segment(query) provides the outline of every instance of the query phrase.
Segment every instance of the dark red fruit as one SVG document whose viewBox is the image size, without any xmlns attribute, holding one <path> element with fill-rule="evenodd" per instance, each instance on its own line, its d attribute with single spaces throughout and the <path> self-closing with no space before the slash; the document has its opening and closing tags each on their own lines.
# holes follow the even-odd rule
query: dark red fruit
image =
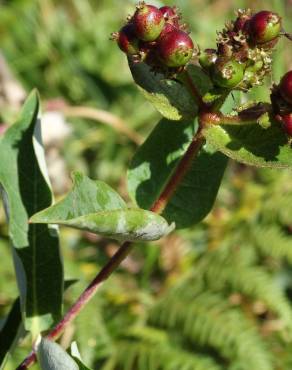
<svg viewBox="0 0 292 370">
<path fill-rule="evenodd" d="M 164 27 L 160 35 L 158 40 L 159 40 L 164 37 L 167 33 L 177 30 L 177 28 L 172 24 L 167 22 Z"/>
<path fill-rule="evenodd" d="M 261 11 L 253 15 L 249 23 L 249 34 L 251 38 L 254 42 L 259 44 L 263 44 L 275 39 L 279 36 L 282 27 L 281 22 L 281 17 L 277 14 L 270 11 Z"/>
<path fill-rule="evenodd" d="M 178 23 L 179 17 L 175 7 L 165 6 L 164 6 L 159 9 L 162 13 L 166 21 L 172 24 L 177 27 L 179 27 L 179 21 Z"/>
<path fill-rule="evenodd" d="M 118 33 L 114 34 L 113 33 L 113 38 L 117 41 L 119 48 L 124 52 L 129 55 L 134 55 L 139 53 L 139 39 L 136 37 L 134 29 L 133 24 L 129 23 L 124 26 Z"/>
<path fill-rule="evenodd" d="M 280 84 L 280 92 L 283 98 L 290 104 L 292 104 L 292 71 L 288 71 L 282 78 Z"/>
<path fill-rule="evenodd" d="M 248 31 L 250 18 L 251 18 L 249 15 L 245 14 L 240 16 L 235 20 L 234 25 L 234 31 L 237 32 L 241 31 L 241 32 L 245 33 Z"/>
<path fill-rule="evenodd" d="M 288 135 L 292 137 L 292 113 L 288 113 L 290 114 L 283 115 L 282 118 L 283 127 L 285 131 L 287 134 Z"/>
<path fill-rule="evenodd" d="M 163 14 L 157 7 L 150 5 L 145 4 L 141 4 L 136 11 L 132 19 L 134 26 L 136 35 L 140 40 L 149 42 L 150 41 L 155 41 L 159 36 L 165 24 L 165 20 Z"/>
<path fill-rule="evenodd" d="M 193 56 L 194 49 L 194 45 L 192 40 L 188 34 L 183 31 L 177 29 L 168 33 L 158 41 L 157 48 L 162 63 L 169 67 L 176 67 L 174 68 L 185 66 Z"/>
</svg>

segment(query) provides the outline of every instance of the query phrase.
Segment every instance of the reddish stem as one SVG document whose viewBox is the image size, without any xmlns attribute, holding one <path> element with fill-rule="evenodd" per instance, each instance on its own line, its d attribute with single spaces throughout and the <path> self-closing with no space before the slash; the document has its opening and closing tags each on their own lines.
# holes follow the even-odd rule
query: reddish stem
<svg viewBox="0 0 292 370">
<path fill-rule="evenodd" d="M 129 242 L 124 242 L 115 254 L 102 269 L 95 278 L 85 290 L 65 315 L 61 321 L 51 330 L 47 336 L 48 339 L 55 340 L 59 337 L 64 330 L 76 317 L 79 313 L 85 306 L 95 294 L 98 288 L 102 282 L 108 278 L 111 274 L 120 264 L 127 256 L 133 248 L 133 244 Z M 22 363 L 18 366 L 16 370 L 23 370 L 29 368 L 36 360 L 36 355 L 34 349 Z"/>
<path fill-rule="evenodd" d="M 111 258 L 77 300 L 65 315 L 61 321 L 52 329 L 46 337 L 52 340 L 56 340 L 61 335 L 64 330 L 77 316 L 95 294 L 101 283 L 108 278 L 111 274 L 129 254 L 133 248 L 133 244 L 129 242 L 125 242 L 118 250 L 115 255 Z M 167 185 L 155 203 L 151 206 L 151 211 L 159 214 L 164 210 L 167 204 L 183 179 L 200 149 L 204 141 L 204 138 L 202 134 L 202 125 L 200 125 L 199 129 L 182 159 L 179 163 Z M 36 359 L 36 354 L 34 349 L 27 357 L 17 368 L 16 370 L 25 370 L 35 363 Z M 201 97 L 197 95 L 197 91 L 190 78 L 188 77 L 193 90 L 194 95 Z"/>
<path fill-rule="evenodd" d="M 150 209 L 153 212 L 158 213 L 162 213 L 171 198 L 189 169 L 191 165 L 193 160 L 198 153 L 204 141 L 204 138 L 201 133 L 201 128 L 193 138 L 193 139 L 185 154 L 177 167 L 174 174 L 169 181 L 157 200 L 154 203 Z"/>
<path fill-rule="evenodd" d="M 187 87 L 194 98 L 199 107 L 200 110 L 206 110 L 208 109 L 208 105 L 203 101 L 202 97 L 197 88 L 194 84 L 190 75 L 188 71 L 186 70 L 182 73 L 181 78 L 181 79 Z"/>
</svg>

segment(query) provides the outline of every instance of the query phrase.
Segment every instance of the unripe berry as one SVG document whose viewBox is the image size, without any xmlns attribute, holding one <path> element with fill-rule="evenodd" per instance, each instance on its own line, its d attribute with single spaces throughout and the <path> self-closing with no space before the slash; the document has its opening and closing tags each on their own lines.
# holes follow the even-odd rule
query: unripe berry
<svg viewBox="0 0 292 370">
<path fill-rule="evenodd" d="M 249 22 L 249 35 L 254 42 L 259 44 L 263 44 L 275 39 L 279 36 L 282 27 L 281 23 L 281 19 L 279 15 L 275 13 L 268 11 L 260 11 L 254 15 Z"/>
<path fill-rule="evenodd" d="M 285 131 L 287 134 L 288 135 L 292 137 L 292 113 L 288 113 L 290 114 L 283 115 L 282 118 L 283 127 Z"/>
<path fill-rule="evenodd" d="M 288 71 L 282 78 L 280 84 L 280 92 L 283 98 L 290 104 L 292 104 L 292 71 Z"/>
<path fill-rule="evenodd" d="M 118 33 L 113 34 L 113 39 L 117 39 L 116 40 L 120 49 L 124 52 L 129 55 L 134 55 L 139 53 L 139 40 L 136 36 L 134 30 L 133 24 L 129 23 L 124 26 Z"/>
<path fill-rule="evenodd" d="M 215 49 L 206 49 L 200 54 L 199 61 L 199 62 L 202 67 L 203 68 L 208 70 L 216 61 L 218 56 Z"/>
<path fill-rule="evenodd" d="M 212 73 L 213 80 L 216 85 L 220 87 L 231 89 L 237 86 L 242 80 L 244 76 L 244 65 L 234 60 L 230 60 L 226 61 L 220 60 L 215 63 Z"/>
<path fill-rule="evenodd" d="M 177 29 L 168 33 L 161 38 L 157 44 L 157 48 L 159 56 L 163 64 L 164 64 L 168 67 L 173 67 L 175 68 L 185 66 L 193 56 L 194 49 L 194 45 L 192 40 L 188 34 L 183 31 Z"/>
<path fill-rule="evenodd" d="M 138 7 L 132 19 L 135 30 L 136 35 L 140 40 L 145 41 L 155 41 L 159 36 L 165 24 L 165 20 L 163 14 L 157 7 L 150 5 L 143 4 Z"/>
</svg>

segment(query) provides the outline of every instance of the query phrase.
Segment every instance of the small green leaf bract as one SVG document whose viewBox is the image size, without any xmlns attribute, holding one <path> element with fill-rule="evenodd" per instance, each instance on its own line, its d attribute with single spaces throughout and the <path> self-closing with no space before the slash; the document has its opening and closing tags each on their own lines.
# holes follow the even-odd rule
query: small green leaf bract
<svg viewBox="0 0 292 370">
<path fill-rule="evenodd" d="M 144 63 L 133 63 L 129 60 L 129 64 L 134 80 L 141 90 L 143 94 L 165 118 L 172 120 L 177 120 L 193 118 L 197 115 L 198 108 L 190 91 L 179 81 L 172 79 L 168 79 L 162 74 L 152 72 L 149 66 Z M 207 75 L 198 67 L 190 64 L 187 68 L 190 78 L 194 83 L 200 94 L 205 94 L 211 86 L 211 83 Z"/>
</svg>

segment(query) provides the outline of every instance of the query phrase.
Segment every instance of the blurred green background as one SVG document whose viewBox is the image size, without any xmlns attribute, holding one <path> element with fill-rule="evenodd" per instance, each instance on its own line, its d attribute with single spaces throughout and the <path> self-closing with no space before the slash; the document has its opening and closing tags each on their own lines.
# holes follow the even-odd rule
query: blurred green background
<svg viewBox="0 0 292 370">
<path fill-rule="evenodd" d="M 230 162 L 214 209 L 204 222 L 188 230 L 177 232 L 156 243 L 138 245 L 133 253 L 103 287 L 74 324 L 63 335 L 60 342 L 66 346 L 73 340 L 77 341 L 84 361 L 94 369 L 183 370 L 218 369 L 249 370 L 292 369 L 292 173 L 287 171 L 259 170 Z M 49 169 L 56 198 L 62 197 L 70 187 L 70 171 L 79 169 L 91 177 L 108 182 L 127 199 L 126 180 L 127 167 L 136 149 L 159 120 L 159 115 L 141 95 L 132 80 L 125 57 L 109 38 L 111 33 L 118 30 L 135 6 L 135 1 L 93 0 L 13 0 L 0 2 L 0 37 L 1 43 L 0 66 L 0 129 L 12 123 L 26 94 L 36 86 L 42 96 L 44 116 L 44 139 Z M 225 21 L 232 19 L 237 8 L 270 9 L 281 13 L 286 30 L 292 32 L 292 0 L 257 1 L 199 0 L 179 0 L 175 3 L 166 0 L 166 5 L 178 5 L 191 30 L 193 38 L 203 48 L 214 47 L 217 31 L 223 28 Z M 117 248 L 119 244 L 88 234 L 61 228 L 62 249 L 67 278 L 75 278 L 79 281 L 65 293 L 65 307 L 69 306 Z M 0 208 L 0 320 L 4 318 L 17 294 L 3 211 Z M 292 67 L 291 42 L 282 38 L 275 53 L 273 75 L 264 86 L 249 93 L 251 99 L 268 101 L 270 84 Z M 4 369 L 12 370 L 29 350 L 32 341 L 28 336 L 19 346 Z M 161 1 L 152 1 L 151 4 L 163 6 Z"/>
</svg>

